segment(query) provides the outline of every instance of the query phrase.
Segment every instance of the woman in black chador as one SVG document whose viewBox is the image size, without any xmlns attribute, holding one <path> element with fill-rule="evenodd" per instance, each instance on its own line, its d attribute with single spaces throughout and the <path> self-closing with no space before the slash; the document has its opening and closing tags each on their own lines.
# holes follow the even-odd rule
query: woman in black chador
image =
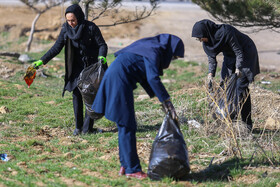
<svg viewBox="0 0 280 187">
<path fill-rule="evenodd" d="M 77 80 L 81 71 L 87 66 L 97 62 L 100 59 L 103 63 L 103 67 L 105 71 L 108 67 L 106 61 L 107 50 L 107 46 L 98 27 L 92 22 L 88 21 L 84 19 L 84 14 L 80 6 L 75 4 L 68 7 L 65 13 L 66 23 L 63 24 L 61 31 L 57 40 L 53 47 L 39 60 L 33 63 L 33 67 L 37 67 L 43 64 L 47 64 L 52 58 L 59 54 L 63 47 L 65 46 L 65 83 L 63 91 L 63 95 L 66 90 L 72 92 L 73 100 L 73 105 L 76 124 L 76 128 L 73 134 L 78 135 L 81 133 L 93 133 L 93 125 L 94 121 L 85 113 L 85 119 L 83 119 L 83 103 L 82 96 L 80 92 L 77 87 Z"/>
<path fill-rule="evenodd" d="M 241 112 L 242 121 L 244 121 L 247 125 L 248 129 L 252 130 L 251 107 L 251 103 L 248 85 L 253 82 L 256 75 L 260 73 L 258 57 L 258 53 L 255 45 L 253 41 L 246 35 L 242 33 L 232 26 L 225 24 L 221 24 L 219 25 L 209 20 L 205 19 L 197 22 L 194 24 L 192 32 L 192 37 L 196 37 L 200 41 L 203 43 L 203 48 L 208 57 L 209 67 L 208 81 L 211 82 L 216 73 L 217 63 L 216 56 L 221 52 L 223 53 L 224 59 L 221 72 L 221 77 L 223 81 L 232 74 L 236 73 L 238 77 L 237 83 L 238 89 L 238 97 L 240 105 L 244 102 Z"/>
</svg>

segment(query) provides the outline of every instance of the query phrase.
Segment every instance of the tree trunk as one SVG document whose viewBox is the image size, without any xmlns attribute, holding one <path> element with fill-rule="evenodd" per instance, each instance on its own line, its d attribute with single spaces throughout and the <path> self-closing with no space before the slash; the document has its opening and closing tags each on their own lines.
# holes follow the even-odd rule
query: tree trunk
<svg viewBox="0 0 280 187">
<path fill-rule="evenodd" d="M 29 38 L 27 42 L 27 46 L 26 47 L 25 52 L 29 52 L 31 47 L 32 39 L 33 41 L 33 36 L 35 29 L 35 27 L 36 23 L 41 15 L 41 13 L 37 13 L 37 14 L 34 20 L 33 20 L 30 32 Z"/>
<path fill-rule="evenodd" d="M 88 20 L 89 4 L 89 2 L 85 2 L 84 5 L 84 7 L 85 19 Z"/>
<path fill-rule="evenodd" d="M 65 21 L 64 8 L 64 1 L 62 1 L 61 6 L 61 24 L 62 26 Z"/>
</svg>

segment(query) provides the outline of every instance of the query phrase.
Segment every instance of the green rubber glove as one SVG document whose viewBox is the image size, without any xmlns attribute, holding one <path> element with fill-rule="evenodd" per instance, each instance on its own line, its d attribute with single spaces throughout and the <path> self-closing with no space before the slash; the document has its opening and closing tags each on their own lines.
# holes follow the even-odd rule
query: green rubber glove
<svg viewBox="0 0 280 187">
<path fill-rule="evenodd" d="M 33 61 L 32 66 L 37 69 L 38 69 L 40 65 L 41 66 L 43 63 L 43 61 L 42 60 L 38 60 L 34 62 Z"/>
<path fill-rule="evenodd" d="M 103 56 L 99 56 L 98 58 L 99 62 L 100 60 L 102 64 L 106 64 L 107 63 L 107 59 Z"/>
</svg>

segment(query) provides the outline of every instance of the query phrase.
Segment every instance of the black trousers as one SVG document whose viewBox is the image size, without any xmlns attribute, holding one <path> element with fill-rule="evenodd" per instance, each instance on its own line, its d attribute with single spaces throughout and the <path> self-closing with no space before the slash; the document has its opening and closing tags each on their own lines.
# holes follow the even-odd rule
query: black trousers
<svg viewBox="0 0 280 187">
<path fill-rule="evenodd" d="M 244 72 L 240 78 L 238 78 L 237 83 L 238 90 L 237 91 L 238 96 L 239 106 L 241 109 L 241 115 L 242 121 L 246 123 L 248 128 L 250 129 L 252 128 L 251 109 L 251 99 L 249 90 L 248 85 L 249 87 L 249 81 L 245 75 L 244 76 Z M 224 80 L 229 76 L 234 73 L 235 73 L 235 58 L 224 58 L 223 66 L 222 67 L 221 76 L 222 80 Z"/>
<path fill-rule="evenodd" d="M 238 97 L 239 103 L 241 110 L 241 115 L 242 121 L 246 123 L 249 129 L 253 128 L 252 127 L 251 110 L 251 99 L 249 90 L 248 85 L 249 87 L 249 82 L 247 78 L 243 75 L 242 76 L 242 77 L 237 80 L 238 91 Z"/>
<path fill-rule="evenodd" d="M 73 98 L 73 106 L 76 125 L 76 129 L 79 129 L 85 133 L 94 131 L 93 130 L 93 128 L 94 120 L 89 117 L 85 111 L 85 119 L 83 113 L 83 105 L 84 107 L 82 96 L 78 88 L 77 87 L 73 90 L 72 94 Z"/>
</svg>

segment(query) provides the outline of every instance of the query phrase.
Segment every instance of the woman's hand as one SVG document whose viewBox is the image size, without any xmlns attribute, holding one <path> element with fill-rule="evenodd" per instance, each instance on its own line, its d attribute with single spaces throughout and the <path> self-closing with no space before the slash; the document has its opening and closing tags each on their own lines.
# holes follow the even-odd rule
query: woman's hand
<svg viewBox="0 0 280 187">
<path fill-rule="evenodd" d="M 207 82 L 209 90 L 211 88 L 212 88 L 213 81 L 213 77 L 212 73 L 209 73 L 207 77 Z"/>
<path fill-rule="evenodd" d="M 162 103 L 162 105 L 164 110 L 166 114 L 169 112 L 171 116 L 171 117 L 173 120 L 177 119 L 177 115 L 174 107 L 171 101 L 170 100 L 170 99 L 166 100 Z"/>
<path fill-rule="evenodd" d="M 33 61 L 32 66 L 36 69 L 38 69 L 40 65 L 41 66 L 43 63 L 43 61 L 42 60 L 38 60 L 34 62 Z"/>
<path fill-rule="evenodd" d="M 236 69 L 235 73 L 236 73 L 238 78 L 240 78 L 242 76 L 242 72 L 238 69 Z"/>
</svg>

